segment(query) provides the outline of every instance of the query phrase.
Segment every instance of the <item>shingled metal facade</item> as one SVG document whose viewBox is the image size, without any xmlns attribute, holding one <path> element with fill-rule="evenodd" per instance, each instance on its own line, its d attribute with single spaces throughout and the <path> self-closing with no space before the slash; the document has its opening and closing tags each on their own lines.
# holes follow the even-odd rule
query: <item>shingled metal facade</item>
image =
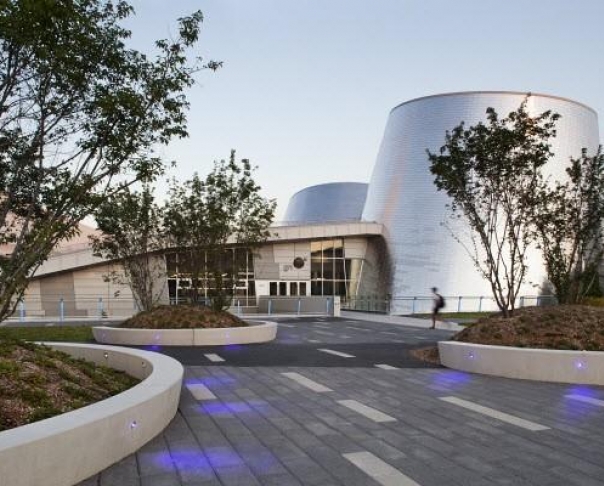
<svg viewBox="0 0 604 486">
<path fill-rule="evenodd" d="M 299 191 L 291 197 L 284 218 L 284 223 L 288 224 L 354 221 L 360 221 L 363 210 L 368 187 L 367 183 L 343 182 L 341 183 L 328 183 L 308 187 Z"/>
<path fill-rule="evenodd" d="M 383 224 L 391 268 L 390 290 L 393 297 L 427 295 L 431 286 L 437 286 L 444 295 L 490 295 L 490 287 L 474 267 L 465 249 L 451 236 L 451 232 L 444 223 L 448 221 L 447 196 L 435 188 L 426 151 L 437 152 L 445 140 L 445 133 L 463 121 L 468 127 L 486 119 L 485 109 L 492 106 L 502 118 L 518 108 L 528 94 L 513 92 L 463 92 L 430 96 L 409 101 L 394 108 L 390 114 L 369 187 L 362 218 L 368 221 L 376 221 Z M 535 115 L 548 110 L 559 113 L 562 117 L 557 123 L 557 136 L 551 144 L 556 159 L 550 165 L 555 176 L 562 175 L 570 157 L 579 157 L 584 146 L 593 154 L 599 145 L 597 114 L 587 106 L 570 100 L 551 96 L 533 94 L 528 97 L 527 106 L 529 113 Z M 546 278 L 540 255 L 536 252 L 528 256 L 529 271 L 523 293 L 534 294 L 538 291 L 531 284 L 542 285 Z M 409 312 L 408 303 L 394 300 L 392 313 Z"/>
</svg>

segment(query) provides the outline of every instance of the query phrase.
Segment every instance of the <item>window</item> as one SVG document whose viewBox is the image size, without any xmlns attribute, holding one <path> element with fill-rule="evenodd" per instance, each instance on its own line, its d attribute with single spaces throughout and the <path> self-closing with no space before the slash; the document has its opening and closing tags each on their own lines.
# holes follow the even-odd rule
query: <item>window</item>
<svg viewBox="0 0 604 486">
<path fill-rule="evenodd" d="M 269 294 L 272 296 L 276 296 L 277 294 L 277 282 L 270 282 L 269 287 L 270 285 Z"/>
<path fill-rule="evenodd" d="M 282 296 L 286 296 L 287 294 L 287 282 L 279 282 L 279 295 Z"/>
<path fill-rule="evenodd" d="M 290 295 L 293 296 L 297 296 L 298 294 L 298 283 L 296 282 L 291 282 L 290 285 Z"/>
<path fill-rule="evenodd" d="M 306 282 L 300 282 L 299 287 L 300 292 L 300 296 L 306 296 L 307 294 L 307 286 Z"/>
</svg>

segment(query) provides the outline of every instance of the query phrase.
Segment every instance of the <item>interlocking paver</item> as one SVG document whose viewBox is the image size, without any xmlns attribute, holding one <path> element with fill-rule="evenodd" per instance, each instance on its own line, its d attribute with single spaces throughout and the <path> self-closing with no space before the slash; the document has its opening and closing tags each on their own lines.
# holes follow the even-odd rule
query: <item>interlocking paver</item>
<svg viewBox="0 0 604 486">
<path fill-rule="evenodd" d="M 199 402 L 183 387 L 179 413 L 165 430 L 136 453 L 79 486 L 105 485 L 178 486 L 300 486 L 317 485 L 374 486 L 378 483 L 341 456 L 346 453 L 369 452 L 422 486 L 539 485 L 604 485 L 604 408 L 566 398 L 565 395 L 585 392 L 596 399 L 604 399 L 604 388 L 517 381 L 434 368 L 409 367 L 392 357 L 387 362 L 379 352 L 382 341 L 395 339 L 419 341 L 413 336 L 434 337 L 434 332 L 401 328 L 384 323 L 355 322 L 354 327 L 370 328 L 372 333 L 346 327 L 350 340 L 340 340 L 339 335 L 323 336 L 321 344 L 312 345 L 304 341 L 313 333 L 309 326 L 292 320 L 290 330 L 299 336 L 283 347 L 304 343 L 298 362 L 317 358 L 320 362 L 308 361 L 305 366 L 256 365 L 232 365 L 227 349 L 215 350 L 228 361 L 216 364 L 201 358 L 197 364 L 186 367 L 185 382 L 204 384 L 217 398 Z M 439 400 L 444 395 L 456 397 L 549 427 L 546 431 L 532 432 Z M 355 400 L 395 418 L 395 422 L 378 423 L 336 402 L 340 400 Z M 285 372 L 296 372 L 333 390 L 318 394 L 281 375 Z M 336 356 L 317 357 L 316 347 L 326 347 L 360 356 L 344 360 Z M 386 362 L 400 368 L 395 370 L 382 370 L 373 365 Z M 253 352 L 262 353 L 262 345 Z"/>
</svg>

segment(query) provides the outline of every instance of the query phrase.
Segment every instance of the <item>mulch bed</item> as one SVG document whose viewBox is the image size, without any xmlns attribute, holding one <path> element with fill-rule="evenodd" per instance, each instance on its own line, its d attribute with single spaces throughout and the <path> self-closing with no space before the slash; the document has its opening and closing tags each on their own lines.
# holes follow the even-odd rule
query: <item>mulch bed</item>
<svg viewBox="0 0 604 486">
<path fill-rule="evenodd" d="M 205 328 L 243 327 L 249 325 L 237 317 L 225 311 L 218 312 L 204 306 L 182 305 L 171 306 L 167 305 L 161 305 L 149 311 L 144 311 L 123 322 L 120 327 L 130 328 L 153 329 L 180 329 Z"/>
</svg>

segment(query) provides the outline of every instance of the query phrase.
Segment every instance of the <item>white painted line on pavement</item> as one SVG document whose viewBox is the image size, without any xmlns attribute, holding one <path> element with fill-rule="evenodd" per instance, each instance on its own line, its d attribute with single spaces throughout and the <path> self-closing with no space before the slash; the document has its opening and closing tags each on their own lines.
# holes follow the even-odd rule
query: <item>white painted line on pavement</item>
<svg viewBox="0 0 604 486">
<path fill-rule="evenodd" d="M 339 335 L 338 337 L 342 339 L 351 339 L 351 336 L 345 335 Z"/>
<path fill-rule="evenodd" d="M 205 385 L 201 384 L 187 384 L 186 387 L 191 393 L 196 400 L 211 400 L 217 398 Z"/>
<path fill-rule="evenodd" d="M 601 400 L 590 397 L 583 396 L 581 395 L 571 394 L 569 395 L 565 395 L 565 398 L 567 398 L 575 400 L 580 401 L 594 405 L 601 406 L 599 407 L 604 407 L 604 400 Z"/>
<path fill-rule="evenodd" d="M 312 326 L 316 327 L 321 328 L 330 328 L 330 326 L 325 324 L 315 324 Z"/>
<path fill-rule="evenodd" d="M 282 375 L 295 381 L 301 385 L 311 390 L 319 393 L 328 392 L 333 391 L 323 385 L 303 376 L 301 374 L 293 372 L 283 372 Z"/>
<path fill-rule="evenodd" d="M 341 357 L 346 358 L 353 358 L 356 356 L 345 353 L 333 350 L 322 348 L 317 350 L 323 352 L 330 354 Z"/>
<path fill-rule="evenodd" d="M 383 486 L 422 486 L 370 452 L 362 451 L 364 452 L 346 453 L 341 455 L 377 482 Z"/>
<path fill-rule="evenodd" d="M 494 409 L 482 406 L 478 404 L 451 396 L 439 397 L 439 399 L 482 414 L 499 420 L 531 431 L 537 431 L 548 430 L 549 427 L 544 426 Z"/>
<path fill-rule="evenodd" d="M 205 357 L 209 360 L 213 362 L 224 362 L 225 360 L 223 358 L 216 354 L 204 354 Z"/>
<path fill-rule="evenodd" d="M 398 333 L 385 331 L 380 331 L 381 334 L 392 335 L 398 335 Z"/>
<path fill-rule="evenodd" d="M 339 400 L 336 402 L 376 422 L 393 422 L 398 420 L 378 410 L 363 404 L 355 400 Z"/>
<path fill-rule="evenodd" d="M 332 336 L 336 334 L 335 333 L 326 331 L 322 331 L 317 330 L 313 331 L 317 334 L 328 335 Z"/>
<path fill-rule="evenodd" d="M 321 343 L 321 341 L 320 340 L 312 339 L 307 339 L 307 342 L 312 343 Z"/>
<path fill-rule="evenodd" d="M 375 367 L 380 368 L 386 370 L 394 370 L 399 369 L 395 367 L 387 364 L 376 364 Z"/>
</svg>

